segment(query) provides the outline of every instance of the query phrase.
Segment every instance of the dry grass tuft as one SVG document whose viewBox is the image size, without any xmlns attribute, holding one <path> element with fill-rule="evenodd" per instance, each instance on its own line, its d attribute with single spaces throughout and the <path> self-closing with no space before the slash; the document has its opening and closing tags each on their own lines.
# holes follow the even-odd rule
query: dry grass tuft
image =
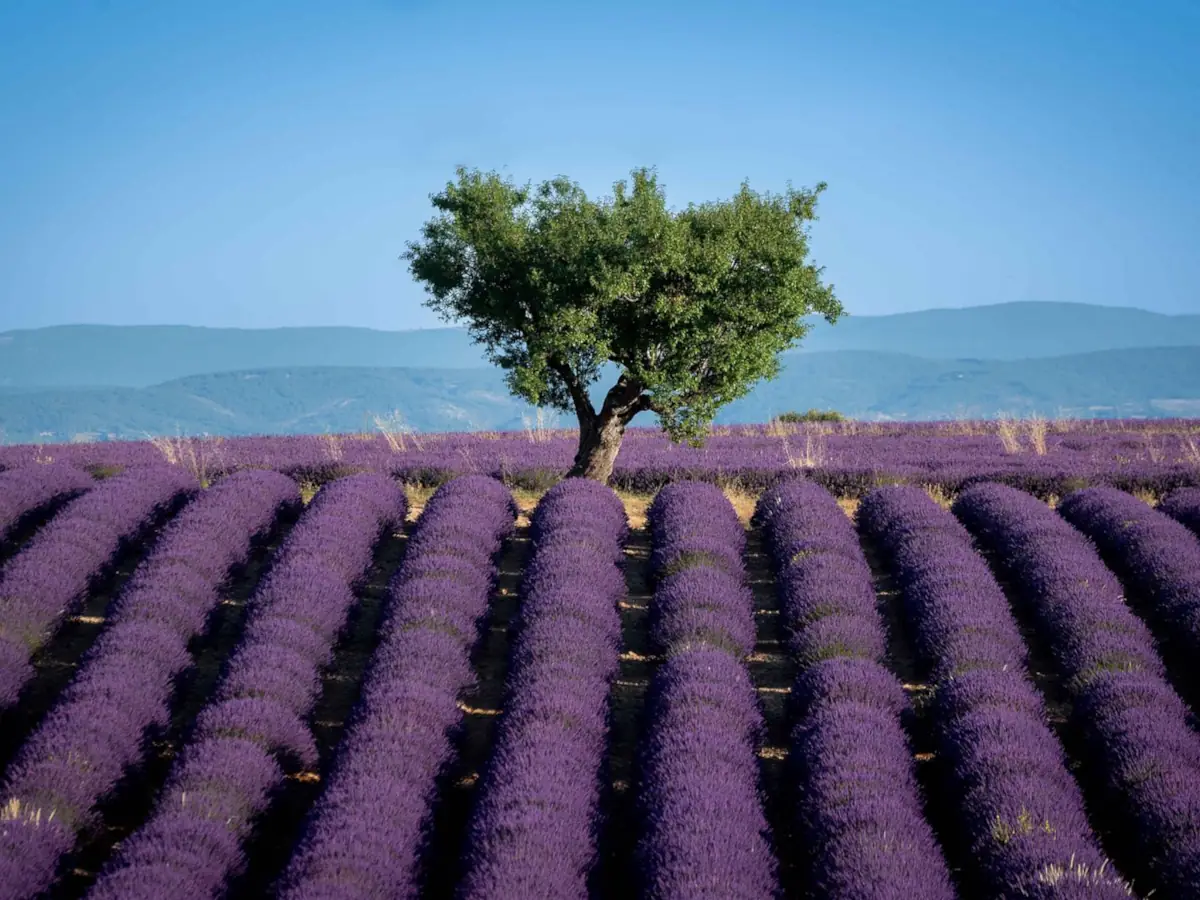
<svg viewBox="0 0 1200 900">
<path fill-rule="evenodd" d="M 723 487 L 723 492 L 733 507 L 743 525 L 748 526 L 757 505 L 759 495 L 750 492 L 739 486 L 731 486 Z"/>
<path fill-rule="evenodd" d="M 1039 415 L 1035 415 L 1023 420 L 1007 416 L 1002 416 L 996 420 L 996 433 L 1000 440 L 1006 453 L 1013 454 L 1023 452 L 1022 435 L 1027 437 L 1029 448 L 1034 454 L 1041 456 L 1046 455 L 1048 451 L 1047 437 L 1052 428 L 1051 421 Z M 1053 423 L 1055 431 L 1066 430 L 1065 420 Z"/>
<path fill-rule="evenodd" d="M 1047 454 L 1047 446 L 1046 441 L 1048 426 L 1048 422 L 1045 418 L 1036 415 L 1027 420 L 1026 425 L 1030 444 L 1035 454 L 1041 456 Z"/>
<path fill-rule="evenodd" d="M 941 485 L 931 484 L 925 484 L 921 487 L 931 499 L 940 506 L 945 509 L 950 509 L 954 500 L 954 496 Z"/>
<path fill-rule="evenodd" d="M 1016 420 L 1008 417 L 1000 417 L 997 421 L 996 427 L 998 436 L 1006 453 L 1014 454 L 1021 452 L 1019 425 Z"/>
<path fill-rule="evenodd" d="M 790 468 L 818 468 L 825 465 L 827 461 L 827 451 L 825 437 L 825 433 L 821 431 L 815 433 L 811 430 L 806 429 L 803 449 L 794 448 L 786 436 L 781 437 L 785 457 Z"/>
<path fill-rule="evenodd" d="M 777 417 L 773 416 L 768 421 L 764 428 L 765 435 L 773 437 L 784 438 L 791 434 L 795 433 L 796 427 L 794 424 L 784 422 Z"/>
<path fill-rule="evenodd" d="M 542 407 L 537 407 L 534 419 L 523 413 L 522 420 L 526 436 L 529 441 L 535 443 L 543 443 L 553 439 L 558 423 L 559 415 L 554 412 L 547 413 Z"/>
<path fill-rule="evenodd" d="M 150 443 L 161 453 L 168 464 L 182 466 L 192 473 L 203 487 L 207 488 L 211 482 L 211 478 L 221 462 L 223 438 L 211 436 L 206 434 L 199 437 L 185 437 L 178 435 L 174 438 L 167 436 L 156 437 L 146 433 Z"/>
<path fill-rule="evenodd" d="M 385 414 L 372 416 L 373 422 L 384 438 L 392 452 L 397 453 L 407 451 L 407 441 L 411 440 L 418 451 L 423 450 L 423 445 L 416 432 L 411 426 L 405 424 L 403 414 L 398 410 L 393 410 Z"/>
<path fill-rule="evenodd" d="M 1194 465 L 1200 465 L 1200 447 L 1195 438 L 1190 435 L 1186 435 L 1183 439 L 1183 447 L 1184 461 Z"/>
</svg>

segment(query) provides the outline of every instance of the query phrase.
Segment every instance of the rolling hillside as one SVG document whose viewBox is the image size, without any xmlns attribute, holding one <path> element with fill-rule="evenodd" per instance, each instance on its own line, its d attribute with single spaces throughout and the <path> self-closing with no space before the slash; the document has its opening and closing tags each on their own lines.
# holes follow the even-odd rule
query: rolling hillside
<svg viewBox="0 0 1200 900">
<path fill-rule="evenodd" d="M 0 387 L 149 387 L 189 376 L 271 368 L 347 366 L 422 368 L 477 368 L 487 366 L 481 351 L 460 328 L 399 331 L 382 331 L 360 328 L 213 329 L 184 326 L 119 326 L 73 325 L 0 333 Z M 1133 309 L 1057 303 L 1015 303 L 959 309 L 947 309 L 871 317 L 847 317 L 833 327 L 819 319 L 797 355 L 854 349 L 943 360 L 964 359 L 1005 360 L 1056 357 L 1107 350 L 1159 347 L 1200 346 L 1200 316 L 1170 316 Z"/>
<path fill-rule="evenodd" d="M 53 433 L 44 440 L 69 440 L 76 436 L 140 438 L 148 434 L 289 434 L 370 429 L 372 415 L 399 409 L 408 423 L 422 432 L 520 428 L 528 407 L 508 395 L 499 372 L 489 368 L 460 369 L 392 367 L 293 367 L 191 376 L 144 388 L 0 389 L 0 425 L 7 441 L 35 441 L 43 431 Z M 1200 348 L 1157 348 L 1146 350 L 1118 350 L 1023 361 L 931 360 L 906 355 L 863 351 L 809 352 L 789 356 L 783 374 L 722 411 L 719 422 L 760 422 L 781 411 L 829 407 L 863 419 L 923 419 L 994 416 L 999 413 L 1089 416 L 1160 416 L 1200 414 Z"/>
</svg>

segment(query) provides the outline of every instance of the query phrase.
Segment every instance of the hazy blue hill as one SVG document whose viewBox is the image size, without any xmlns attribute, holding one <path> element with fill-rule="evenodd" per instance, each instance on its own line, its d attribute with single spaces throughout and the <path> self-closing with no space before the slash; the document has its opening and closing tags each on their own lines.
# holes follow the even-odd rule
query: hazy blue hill
<svg viewBox="0 0 1200 900">
<path fill-rule="evenodd" d="M 1103 350 L 1157 347 L 1200 346 L 1200 315 L 1165 315 L 1137 309 L 1053 302 L 1020 302 L 958 309 L 937 309 L 883 316 L 846 317 L 833 326 L 818 320 L 801 349 L 805 351 L 864 350 L 899 353 L 934 359 L 962 359 L 966 358 L 1012 360 L 1064 356 Z"/>
<path fill-rule="evenodd" d="M 360 328 L 213 329 L 183 326 L 111 326 L 79 325 L 0 333 L 0 387 L 150 386 L 193 375 L 267 368 L 345 366 L 427 368 L 469 368 L 486 366 L 482 353 L 462 329 L 383 331 Z M 838 350 L 868 350 L 935 359 L 1018 359 L 1054 357 L 1114 349 L 1200 345 L 1200 316 L 1169 316 L 1133 309 L 1057 303 L 1013 303 L 1000 305 L 866 317 L 847 317 L 833 327 L 819 320 L 797 355 Z"/>
<path fill-rule="evenodd" d="M 0 390 L 0 425 L 7 441 L 37 439 L 40 432 L 53 432 L 56 441 L 83 434 L 130 438 L 154 434 L 289 434 L 370 429 L 370 416 L 400 409 L 408 423 L 422 431 L 520 428 L 528 408 L 508 395 L 499 372 L 492 369 L 297 367 L 192 376 L 145 388 Z M 1024 361 L 930 360 L 901 354 L 860 351 L 815 352 L 791 355 L 781 376 L 721 411 L 720 422 L 759 422 L 784 411 L 831 407 L 859 419 L 920 419 L 994 416 L 999 413 L 1089 416 L 1200 415 L 1200 348 L 1156 348 L 1099 352 Z"/>
<path fill-rule="evenodd" d="M 499 374 L 490 369 L 436 369 L 336 367 L 299 367 L 193 376 L 145 388 L 70 389 L 59 388 L 0 393 L 0 424 L 8 441 L 30 440 L 49 430 L 61 441 L 85 434 L 100 438 L 141 438 L 148 434 L 291 434 L 362 431 L 374 428 L 370 417 L 400 409 L 407 423 L 423 431 L 521 428 L 521 412 L 529 409 L 508 395 Z"/>
<path fill-rule="evenodd" d="M 859 418 L 929 419 L 959 417 L 980 418 L 1008 414 L 1066 415 L 1083 417 L 1200 415 L 1200 348 L 1159 348 L 1105 351 L 1029 360 L 933 360 L 898 354 L 857 351 L 814 352 L 790 355 L 780 379 L 759 385 L 751 395 L 730 405 L 722 418 L 727 421 L 762 421 L 770 415 L 789 410 L 828 407 Z"/>
<path fill-rule="evenodd" d="M 363 328 L 325 327 L 261 329 L 208 328 L 185 326 L 128 326 L 72 325 L 0 333 L 0 386 L 72 387 L 93 385 L 145 387 L 188 376 L 262 368 L 332 366 L 467 368 L 487 365 L 480 350 L 462 329 L 448 328 L 399 331 L 381 331 Z"/>
</svg>

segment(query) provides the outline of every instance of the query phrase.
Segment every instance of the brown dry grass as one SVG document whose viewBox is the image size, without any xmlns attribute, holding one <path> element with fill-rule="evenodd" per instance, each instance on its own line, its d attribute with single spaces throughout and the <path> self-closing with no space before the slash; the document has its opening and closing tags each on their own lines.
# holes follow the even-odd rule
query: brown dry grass
<svg viewBox="0 0 1200 900">
<path fill-rule="evenodd" d="M 749 491 L 739 486 L 728 486 L 723 489 L 724 494 L 729 500 L 743 525 L 748 526 L 753 515 L 760 495 Z"/>
<path fill-rule="evenodd" d="M 300 487 L 301 499 L 304 505 L 308 505 L 321 487 L 318 483 L 310 480 L 301 481 Z"/>
<path fill-rule="evenodd" d="M 949 509 L 953 503 L 955 496 L 940 485 L 926 484 L 921 487 L 932 500 L 944 509 Z"/>
<path fill-rule="evenodd" d="M 411 484 L 405 484 L 404 488 L 409 504 L 408 521 L 415 521 L 423 510 L 425 505 L 436 490 L 434 487 Z"/>
<path fill-rule="evenodd" d="M 649 506 L 653 499 L 653 495 L 645 494 L 637 494 L 621 491 L 617 491 L 618 495 L 622 501 L 631 528 L 636 530 L 646 528 L 646 514 Z"/>
</svg>

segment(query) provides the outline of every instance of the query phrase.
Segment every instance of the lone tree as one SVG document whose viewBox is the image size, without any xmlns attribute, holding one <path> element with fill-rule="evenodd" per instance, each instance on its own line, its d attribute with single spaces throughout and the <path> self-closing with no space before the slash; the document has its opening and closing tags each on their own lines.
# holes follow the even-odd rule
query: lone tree
<svg viewBox="0 0 1200 900">
<path fill-rule="evenodd" d="M 844 312 L 831 287 L 821 283 L 822 270 L 809 262 L 806 224 L 814 220 L 817 198 L 826 185 L 777 195 L 756 193 L 744 182 L 734 198 L 670 211 L 653 170 L 633 170 L 631 184 L 616 182 L 612 197 L 592 201 L 578 185 L 560 176 L 533 189 L 489 173 L 458 167 L 457 180 L 430 198 L 438 214 L 422 227 L 422 240 L 408 243 L 404 258 L 429 295 L 424 304 L 449 321 L 465 321 L 471 335 L 505 372 L 509 390 L 530 403 L 575 412 L 579 423 L 578 449 L 570 475 L 608 481 L 627 425 L 640 411 L 653 411 L 672 440 L 700 443 L 718 408 L 747 393 L 755 382 L 779 374 L 778 354 L 808 332 L 803 317 L 817 312 L 832 323 Z M 620 372 L 597 411 L 587 391 L 610 361 Z"/>
</svg>

